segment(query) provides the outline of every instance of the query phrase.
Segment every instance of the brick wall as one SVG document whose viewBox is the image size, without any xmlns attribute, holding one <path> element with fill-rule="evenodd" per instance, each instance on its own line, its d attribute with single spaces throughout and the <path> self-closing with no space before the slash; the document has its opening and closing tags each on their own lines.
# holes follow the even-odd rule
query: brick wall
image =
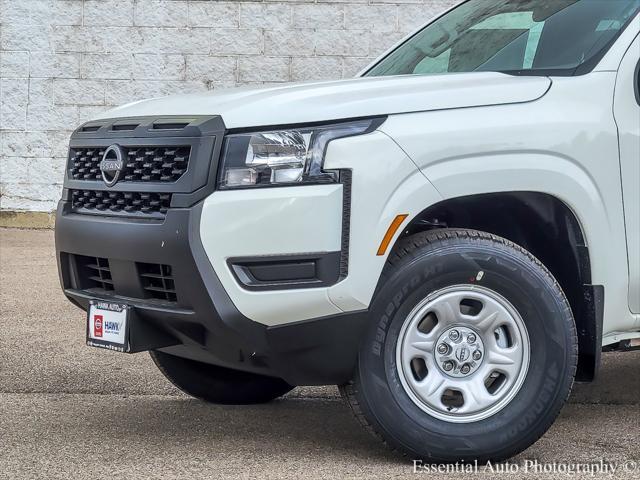
<svg viewBox="0 0 640 480">
<path fill-rule="evenodd" d="M 142 0 L 0 0 L 0 209 L 51 211 L 60 196 L 69 132 L 93 114 L 119 104 L 148 97 L 211 90 L 239 85 L 349 77 L 411 30 L 452 4 L 455 0 L 295 0 L 269 1 Z"/>
</svg>

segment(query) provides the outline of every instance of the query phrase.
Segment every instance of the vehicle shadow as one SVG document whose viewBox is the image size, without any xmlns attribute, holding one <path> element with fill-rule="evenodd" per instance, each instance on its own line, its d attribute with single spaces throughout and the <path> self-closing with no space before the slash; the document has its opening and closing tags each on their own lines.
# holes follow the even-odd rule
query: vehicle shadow
<svg viewBox="0 0 640 480">
<path fill-rule="evenodd" d="M 266 460 L 276 454 L 282 461 L 294 462 L 311 456 L 316 461 L 353 463 L 354 459 L 364 465 L 372 462 L 396 466 L 409 465 L 410 461 L 392 452 L 377 439 L 368 434 L 356 421 L 346 405 L 340 399 L 315 399 L 287 398 L 262 405 L 244 406 L 227 406 L 211 405 L 194 399 L 175 397 L 137 397 L 129 399 L 127 408 L 118 412 L 119 426 L 111 440 L 116 442 L 118 437 L 154 439 L 164 438 L 169 441 L 163 448 L 171 449 L 171 444 L 182 445 L 188 444 L 203 454 L 219 444 L 226 451 L 256 459 L 264 455 Z M 108 439 L 110 431 L 103 432 Z"/>
<path fill-rule="evenodd" d="M 196 447 L 224 445 L 225 451 L 243 452 L 255 456 L 266 448 L 291 462 L 298 458 L 311 456 L 317 461 L 356 463 L 362 462 L 363 469 L 369 462 L 390 466 L 411 468 L 411 461 L 391 452 L 378 440 L 363 430 L 337 395 L 334 389 L 315 387 L 295 391 L 287 397 L 264 405 L 246 406 L 225 406 L 211 405 L 185 397 L 138 396 L 127 399 L 127 411 L 117 413 L 126 431 L 117 434 L 170 439 L 173 443 L 188 444 Z M 626 409 L 636 410 L 640 400 L 640 389 L 637 374 L 640 363 L 640 352 L 606 355 L 599 381 L 589 385 L 576 385 L 568 407 L 564 410 L 565 423 L 578 431 L 586 427 L 581 423 L 588 420 L 576 417 L 576 413 L 584 411 L 603 412 L 601 405 L 627 405 Z M 558 440 L 547 438 L 545 450 Z"/>
</svg>

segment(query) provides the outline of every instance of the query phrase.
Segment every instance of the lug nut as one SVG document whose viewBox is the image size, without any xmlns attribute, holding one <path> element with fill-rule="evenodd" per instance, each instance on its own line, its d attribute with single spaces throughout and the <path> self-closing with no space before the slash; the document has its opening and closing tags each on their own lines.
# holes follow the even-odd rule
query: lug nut
<svg viewBox="0 0 640 480">
<path fill-rule="evenodd" d="M 476 342 L 477 338 L 475 334 L 472 333 L 467 336 L 467 342 L 472 344 Z"/>
<path fill-rule="evenodd" d="M 454 341 L 457 341 L 460 337 L 460 333 L 456 330 L 452 330 L 449 334 L 450 339 Z"/>
<path fill-rule="evenodd" d="M 478 350 L 477 350 L 473 352 L 472 357 L 476 361 L 481 359 L 482 355 L 482 353 Z"/>
<path fill-rule="evenodd" d="M 462 366 L 460 370 L 460 373 L 464 375 L 469 374 L 471 370 L 471 367 L 467 364 L 466 364 Z"/>
<path fill-rule="evenodd" d="M 454 366 L 453 362 L 449 361 L 445 362 L 444 361 L 443 368 L 445 371 L 449 371 L 453 370 Z"/>
<path fill-rule="evenodd" d="M 437 350 L 439 354 L 444 355 L 448 353 L 449 351 L 449 346 L 446 344 L 443 343 L 439 345 Z"/>
</svg>

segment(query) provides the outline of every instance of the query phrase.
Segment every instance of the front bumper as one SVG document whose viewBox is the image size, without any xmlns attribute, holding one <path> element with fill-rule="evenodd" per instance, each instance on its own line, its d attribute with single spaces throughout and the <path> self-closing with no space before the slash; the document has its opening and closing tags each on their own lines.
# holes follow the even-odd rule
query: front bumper
<svg viewBox="0 0 640 480">
<path fill-rule="evenodd" d="M 62 285 L 67 296 L 85 310 L 91 298 L 133 305 L 133 319 L 141 329 L 136 350 L 161 349 L 180 356 L 227 367 L 281 377 L 293 385 L 336 384 L 351 379 L 369 308 L 387 257 L 375 253 L 396 214 L 418 212 L 441 197 L 393 140 L 380 132 L 332 141 L 326 152 L 325 168 L 341 172 L 341 184 L 221 191 L 215 191 L 217 165 L 226 129 L 218 117 L 192 119 L 139 117 L 93 122 L 83 126 L 72 135 L 70 161 L 56 223 L 56 242 Z M 96 177 L 96 151 L 116 143 L 124 147 L 144 172 L 132 168 L 132 178 L 108 187 Z M 157 155 L 178 163 L 176 154 L 167 152 L 177 146 L 191 148 L 189 167 L 175 183 L 142 176 L 155 173 L 150 165 Z M 87 285 L 82 280 L 90 266 L 101 276 L 107 269 L 109 278 Z M 276 263 L 282 260 L 279 271 L 268 270 L 261 262 Z M 160 154 L 146 151 L 158 145 L 169 146 Z M 243 266 L 256 278 L 243 278 Z M 153 207 L 158 210 L 152 217 L 146 212 Z"/>
<path fill-rule="evenodd" d="M 160 338 L 163 351 L 195 360 L 241 370 L 279 377 L 294 385 L 335 384 L 345 382 L 351 377 L 366 316 L 363 312 L 336 315 L 279 326 L 268 326 L 252 321 L 240 313 L 223 287 L 208 259 L 200 239 L 202 202 L 190 208 L 171 208 L 162 223 L 114 217 L 76 214 L 71 211 L 70 202 L 63 200 L 58 207 L 56 223 L 56 247 L 61 283 L 66 295 L 73 303 L 86 310 L 91 298 L 126 303 L 133 307 L 134 319 L 140 332 L 138 350 L 154 348 L 152 339 Z M 177 301 L 146 298 L 139 271 L 141 264 L 169 265 Z M 88 289 L 83 285 L 76 260 L 82 257 L 98 257 L 108 260 L 113 290 Z"/>
</svg>

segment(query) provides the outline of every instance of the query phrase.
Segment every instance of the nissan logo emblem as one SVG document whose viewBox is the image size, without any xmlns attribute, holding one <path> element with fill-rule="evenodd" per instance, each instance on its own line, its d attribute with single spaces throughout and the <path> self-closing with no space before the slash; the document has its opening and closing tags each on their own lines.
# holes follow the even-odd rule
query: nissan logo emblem
<svg viewBox="0 0 640 480">
<path fill-rule="evenodd" d="M 470 350 L 465 346 L 461 346 L 457 351 L 455 355 L 459 362 L 464 362 L 469 358 L 470 354 Z"/>
<path fill-rule="evenodd" d="M 108 187 L 115 185 L 119 179 L 124 165 L 124 153 L 122 149 L 119 145 L 115 144 L 108 147 L 105 151 L 99 166 L 100 168 L 102 179 Z"/>
</svg>

